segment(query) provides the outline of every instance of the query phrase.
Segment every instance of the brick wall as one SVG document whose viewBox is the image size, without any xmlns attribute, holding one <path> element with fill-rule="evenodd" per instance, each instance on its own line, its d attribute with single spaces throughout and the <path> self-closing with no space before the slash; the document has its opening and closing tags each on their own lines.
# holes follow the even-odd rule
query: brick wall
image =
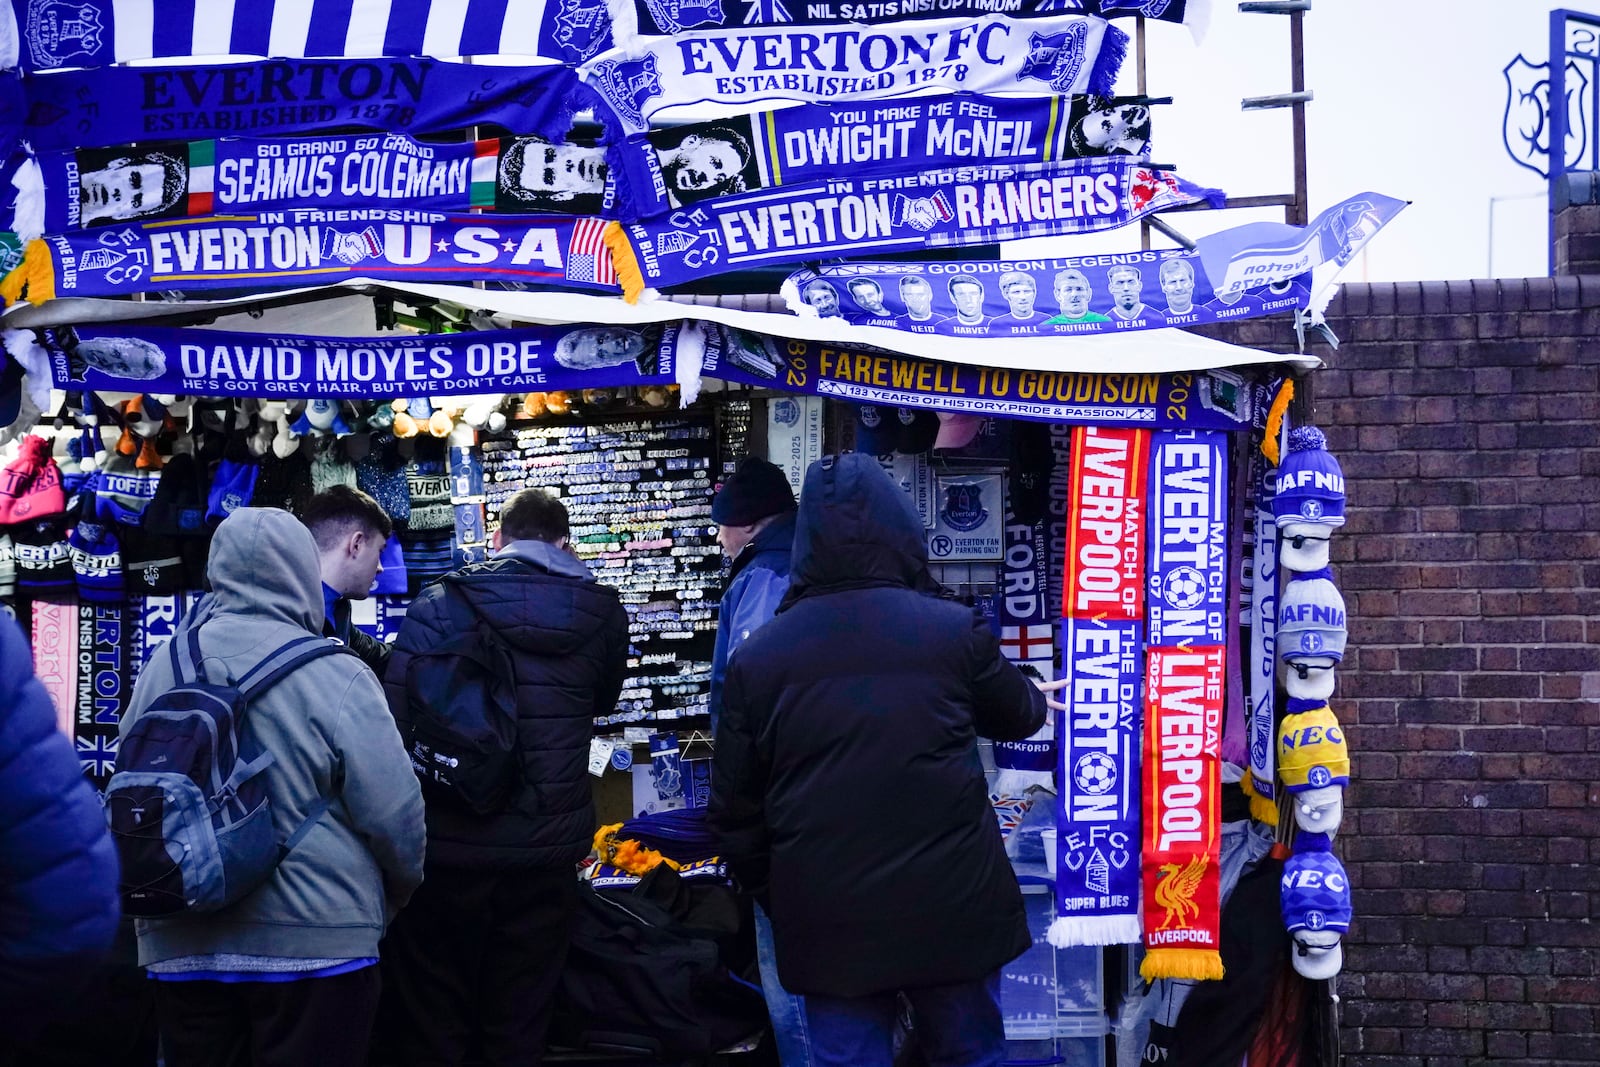
<svg viewBox="0 0 1600 1067">
<path fill-rule="evenodd" d="M 1328 311 L 1342 346 L 1317 349 L 1330 365 L 1312 376 L 1315 414 L 1347 476 L 1350 518 L 1333 542 L 1335 567 L 1350 613 L 1350 644 L 1333 705 L 1348 730 L 1355 771 L 1339 848 L 1354 883 L 1356 916 L 1340 986 L 1348 1065 L 1452 1067 L 1490 1060 L 1555 1064 L 1600 1063 L 1600 496 L 1600 275 L 1546 279 L 1349 286 Z M 1282 324 L 1244 323 L 1216 335 L 1265 348 L 1282 339 Z"/>
</svg>

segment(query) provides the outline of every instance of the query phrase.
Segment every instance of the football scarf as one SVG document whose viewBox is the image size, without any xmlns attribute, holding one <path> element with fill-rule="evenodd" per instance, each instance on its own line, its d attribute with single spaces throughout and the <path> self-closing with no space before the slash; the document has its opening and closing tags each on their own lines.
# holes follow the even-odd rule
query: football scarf
<svg viewBox="0 0 1600 1067">
<path fill-rule="evenodd" d="M 34 671 L 50 697 L 56 712 L 58 728 L 67 736 L 75 738 L 77 717 L 77 676 L 80 646 L 80 634 L 77 604 L 73 601 L 62 602 L 33 600 L 30 635 Z"/>
<path fill-rule="evenodd" d="M 791 310 L 801 314 L 838 315 L 848 322 L 918 333 L 976 337 L 1069 336 L 1189 326 L 1254 317 L 1305 308 L 1309 298 L 1309 273 L 1248 295 L 1228 294 L 1227 299 L 1213 291 L 1196 254 L 1175 250 L 1149 250 L 1119 254 L 1014 261 L 962 262 L 850 262 L 804 269 L 790 275 L 781 290 Z"/>
<path fill-rule="evenodd" d="M 976 160 L 1018 164 L 1113 155 L 1149 157 L 1150 107 L 1139 98 L 1106 98 L 1091 96 L 1005 97 L 964 94 L 852 105 L 820 103 L 660 129 L 630 137 L 614 146 L 610 157 L 622 183 L 624 219 L 649 219 L 715 197 L 838 177 L 846 167 L 853 177 L 889 175 Z"/>
<path fill-rule="evenodd" d="M 1146 530 L 1146 482 L 1151 436 L 1148 430 L 1080 427 L 1073 430 L 1063 612 L 1066 634 L 1062 667 L 1070 680 L 1058 772 L 1056 916 L 1049 931 L 1049 941 L 1058 947 L 1131 943 L 1139 939 L 1140 703 L 1144 593 L 1142 583 Z"/>
<path fill-rule="evenodd" d="M 607 0 L 616 39 L 620 44 L 640 35 L 677 35 L 684 31 L 773 24 L 820 26 L 842 23 L 874 25 L 926 17 L 980 16 L 996 8 L 992 0 L 945 0 L 938 4 L 864 4 L 833 0 L 809 3 L 802 0 L 752 0 L 741 15 L 738 5 L 718 0 Z M 1203 24 L 1206 0 L 1074 0 L 1065 4 L 1057 0 L 1021 0 L 1007 9 L 1012 18 L 1038 18 L 1072 10 L 1108 18 L 1142 16 L 1165 22 Z"/>
<path fill-rule="evenodd" d="M 263 398 L 398 398 L 431 394 L 467 395 L 673 383 L 672 349 L 660 346 L 663 326 L 653 324 L 639 327 L 571 325 L 433 335 L 398 334 L 361 338 L 261 334 L 135 325 L 88 326 L 50 329 L 43 334 L 54 379 L 63 389 L 248 396 Z"/>
<path fill-rule="evenodd" d="M 1019 521 L 1012 512 L 1008 493 L 997 615 L 1001 653 L 1038 681 L 1051 681 L 1054 675 L 1054 632 L 1045 596 L 1048 563 L 1043 522 L 1032 524 Z M 1054 733 L 1048 723 L 1025 741 L 994 743 L 994 758 L 997 769 L 1031 772 L 1038 777 L 1034 784 L 1051 787 L 1050 775 L 1055 764 Z"/>
<path fill-rule="evenodd" d="M 698 30 L 678 37 L 655 36 L 617 41 L 619 47 L 586 64 L 581 71 L 588 84 L 603 97 L 626 133 L 644 132 L 658 111 L 698 103 L 727 105 L 737 110 L 753 110 L 767 103 L 877 100 L 935 88 L 981 93 L 998 91 L 1109 94 L 1126 50 L 1127 36 L 1098 17 L 1070 13 L 1019 21 L 1003 14 L 887 24 L 878 32 L 839 27 L 818 32 L 781 23 Z"/>
<path fill-rule="evenodd" d="M 418 57 L 371 60 L 276 60 L 211 66 L 143 66 L 61 71 L 27 77 L 24 88 L 0 75 L 0 96 L 10 93 L 7 109 L 22 118 L 24 139 L 37 151 L 64 151 L 158 141 L 193 141 L 219 137 L 300 135 L 356 128 L 413 135 L 442 134 L 490 123 L 508 132 L 562 140 L 573 112 L 592 107 L 593 97 L 572 69 L 561 66 L 495 66 L 442 62 Z"/>
<path fill-rule="evenodd" d="M 780 339 L 713 323 L 704 323 L 703 376 L 794 393 L 829 396 L 865 404 L 949 411 L 1053 423 L 1179 428 L 1244 429 L 1250 424 L 1250 393 L 1230 371 L 1162 374 L 1075 373 L 994 368 L 941 362 L 866 348 L 843 348 L 828 342 Z M 664 345 L 676 345 L 683 332 L 669 326 Z M 1205 398 L 1243 397 L 1235 404 Z"/>
<path fill-rule="evenodd" d="M 295 59 L 308 56 L 349 58 L 424 55 L 463 56 L 536 56 L 574 65 L 609 45 L 609 21 L 603 4 L 577 0 L 520 0 L 488 4 L 471 0 L 202 0 L 188 3 L 142 0 L 9 0 L 13 30 L 0 66 L 37 70 L 67 66 L 96 67 L 161 57 L 266 56 Z"/>
<path fill-rule="evenodd" d="M 424 282 L 501 281 L 616 293 L 615 271 L 603 238 L 604 220 L 555 216 L 448 215 L 393 208 L 335 210 L 301 210 L 257 216 L 213 217 L 128 224 L 52 235 L 28 243 L 22 264 L 0 281 L 0 296 L 8 305 L 22 298 L 36 305 L 55 298 L 120 296 L 160 289 L 198 291 L 300 287 L 362 278 Z"/>
<path fill-rule="evenodd" d="M 129 644 L 122 605 L 80 603 L 78 607 L 77 714 L 74 737 L 83 772 L 98 790 L 104 790 L 114 769 L 118 746 L 119 726 L 130 697 Z"/>
<path fill-rule="evenodd" d="M 1149 481 L 1148 645 L 1145 682 L 1143 847 L 1142 855 L 1145 955 L 1141 970 L 1143 978 L 1218 979 L 1223 975 L 1220 951 L 1220 739 L 1225 683 L 1227 436 L 1211 432 L 1161 431 L 1154 436 Z"/>
<path fill-rule="evenodd" d="M 1267 462 L 1258 449 L 1252 449 L 1250 466 L 1254 516 L 1254 535 L 1250 616 L 1249 712 L 1249 773 L 1242 782 L 1249 797 L 1252 817 L 1273 826 L 1278 822 L 1275 779 L 1276 722 L 1275 717 L 1276 655 L 1279 567 L 1277 559 L 1277 533 L 1273 510 L 1273 490 L 1278 469 Z"/>
<path fill-rule="evenodd" d="M 1248 223 L 1196 240 L 1197 252 L 1213 285 L 1218 292 L 1242 292 L 1247 289 L 1280 282 L 1307 271 L 1314 271 L 1313 298 L 1364 248 L 1371 238 L 1409 203 L 1367 191 L 1324 210 L 1304 228 L 1280 223 Z"/>
<path fill-rule="evenodd" d="M 14 229 L 24 238 L 139 220 L 244 214 L 300 208 L 395 207 L 414 211 L 597 214 L 610 208 L 604 148 L 565 144 L 541 135 L 427 145 L 400 133 L 271 139 L 237 138 L 183 142 L 149 142 L 137 147 L 44 152 L 22 165 L 31 172 L 20 179 Z"/>
<path fill-rule="evenodd" d="M 1152 213 L 1205 201 L 1220 206 L 1222 193 L 1187 182 L 1174 174 L 1123 158 L 1097 158 L 1017 165 L 983 165 L 871 179 L 832 179 L 716 198 L 658 220 L 611 226 L 606 234 L 627 299 L 635 301 L 645 288 L 671 286 L 731 271 L 840 255 L 877 254 L 1110 230 Z"/>
</svg>

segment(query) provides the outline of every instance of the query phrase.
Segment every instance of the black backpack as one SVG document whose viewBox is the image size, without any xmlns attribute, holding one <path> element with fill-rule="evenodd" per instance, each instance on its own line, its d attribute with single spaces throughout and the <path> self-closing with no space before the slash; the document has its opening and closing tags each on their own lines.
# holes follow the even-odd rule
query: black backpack
<svg viewBox="0 0 1600 1067">
<path fill-rule="evenodd" d="M 510 800 L 520 781 L 514 665 L 510 649 L 491 632 L 475 626 L 432 648 L 416 652 L 407 664 L 405 690 L 412 723 L 407 752 L 427 793 L 481 815 L 499 812 Z"/>
<path fill-rule="evenodd" d="M 327 798 L 316 801 L 299 827 L 281 844 L 276 840 L 263 772 L 275 761 L 244 728 L 248 705 L 284 677 L 312 659 L 347 651 L 340 643 L 311 634 L 281 646 L 236 681 L 211 682 L 204 667 L 197 625 L 167 643 L 175 682 L 140 715 L 122 741 L 106 794 L 106 816 L 120 861 L 119 887 L 125 913 L 141 917 L 217 911 L 238 901 L 262 884 L 328 808 Z"/>
</svg>

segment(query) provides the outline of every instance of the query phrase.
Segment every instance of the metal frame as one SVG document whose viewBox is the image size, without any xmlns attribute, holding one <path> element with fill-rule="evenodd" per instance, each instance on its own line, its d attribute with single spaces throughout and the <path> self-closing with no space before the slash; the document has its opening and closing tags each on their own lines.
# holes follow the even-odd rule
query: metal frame
<svg viewBox="0 0 1600 1067">
<path fill-rule="evenodd" d="M 1553 275 L 1556 267 L 1556 244 L 1555 219 L 1558 208 L 1558 188 L 1568 170 L 1565 159 L 1565 144 L 1567 132 L 1567 62 L 1572 59 L 1585 60 L 1594 65 L 1595 73 L 1589 79 L 1590 115 L 1600 120 L 1600 15 L 1562 8 L 1550 11 L 1548 33 L 1549 105 L 1550 128 L 1547 151 L 1548 239 L 1548 272 Z M 1591 28 L 1596 36 L 1593 50 L 1588 52 L 1572 51 L 1568 46 L 1568 28 L 1572 21 Z M 1589 130 L 1590 144 L 1585 156 L 1573 170 L 1600 170 L 1600 144 L 1596 144 L 1596 131 Z"/>
<path fill-rule="evenodd" d="M 1240 12 L 1285 15 L 1289 18 L 1291 70 L 1291 92 L 1248 98 L 1241 101 L 1241 110 L 1263 110 L 1287 107 L 1291 109 L 1294 191 L 1290 193 L 1225 198 L 1222 209 L 1270 207 L 1283 207 L 1285 223 L 1304 226 L 1309 221 L 1309 201 L 1306 156 L 1306 105 L 1314 99 L 1314 94 L 1305 87 L 1304 62 L 1304 15 L 1312 8 L 1312 0 L 1242 0 L 1238 6 Z M 1194 248 L 1193 242 L 1158 217 L 1148 216 L 1141 222 L 1142 248 L 1151 248 L 1151 231 L 1155 230 L 1186 248 Z M 1146 20 L 1140 16 L 1135 28 L 1137 93 L 1142 96 L 1147 94 Z M 1204 203 L 1174 210 L 1214 210 Z"/>
</svg>

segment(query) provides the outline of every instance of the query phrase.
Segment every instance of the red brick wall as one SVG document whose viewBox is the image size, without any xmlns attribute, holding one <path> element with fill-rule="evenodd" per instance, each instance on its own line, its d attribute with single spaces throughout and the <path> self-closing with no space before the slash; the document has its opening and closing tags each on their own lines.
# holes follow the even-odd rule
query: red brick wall
<svg viewBox="0 0 1600 1067">
<path fill-rule="evenodd" d="M 1350 645 L 1333 702 L 1352 744 L 1354 778 L 1338 846 L 1355 886 L 1356 919 L 1340 984 L 1348 1065 L 1464 1065 L 1488 1059 L 1555 1064 L 1600 1063 L 1600 453 L 1600 277 L 1348 286 L 1328 311 L 1341 348 L 1316 348 L 1329 366 L 1311 375 L 1315 414 L 1347 476 L 1349 520 L 1333 541 L 1335 569 L 1350 612 Z M 1217 336 L 1266 347 L 1282 339 L 1282 324 L 1245 323 Z"/>
</svg>

